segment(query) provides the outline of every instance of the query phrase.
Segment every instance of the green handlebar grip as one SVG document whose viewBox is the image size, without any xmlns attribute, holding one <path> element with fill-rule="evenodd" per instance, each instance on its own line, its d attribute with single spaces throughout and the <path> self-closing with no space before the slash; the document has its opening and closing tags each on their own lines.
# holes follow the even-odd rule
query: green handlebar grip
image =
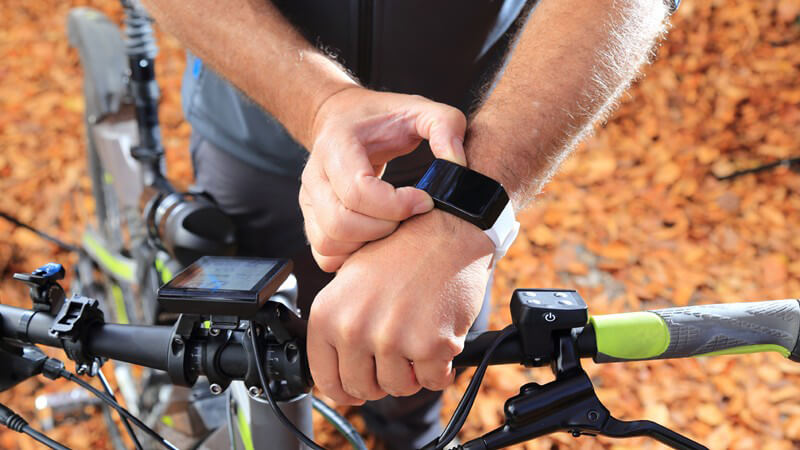
<svg viewBox="0 0 800 450">
<path fill-rule="evenodd" d="M 606 362 L 676 358 L 775 351 L 800 362 L 800 346 L 797 339 L 800 334 L 800 301 L 791 299 L 756 302 L 704 305 L 674 308 L 651 311 L 594 316 L 589 319 L 595 331 L 597 346 L 596 362 Z"/>
</svg>

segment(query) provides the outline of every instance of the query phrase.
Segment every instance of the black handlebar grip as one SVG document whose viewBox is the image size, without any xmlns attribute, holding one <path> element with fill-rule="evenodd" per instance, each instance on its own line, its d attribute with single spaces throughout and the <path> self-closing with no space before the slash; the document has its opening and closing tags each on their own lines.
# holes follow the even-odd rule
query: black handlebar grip
<svg viewBox="0 0 800 450">
<path fill-rule="evenodd" d="M 757 302 L 691 306 L 650 311 L 597 316 L 590 319 L 596 335 L 597 347 L 596 362 L 604 362 L 676 358 L 775 351 L 800 362 L 798 343 L 800 332 L 800 303 L 796 299 Z"/>
</svg>

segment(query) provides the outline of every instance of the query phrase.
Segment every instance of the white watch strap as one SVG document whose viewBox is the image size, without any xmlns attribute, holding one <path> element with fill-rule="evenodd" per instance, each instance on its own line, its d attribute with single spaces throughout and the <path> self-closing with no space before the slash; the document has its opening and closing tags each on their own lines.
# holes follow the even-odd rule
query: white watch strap
<svg viewBox="0 0 800 450">
<path fill-rule="evenodd" d="M 497 219 L 492 227 L 484 232 L 495 245 L 495 249 L 491 265 L 493 267 L 499 259 L 503 257 L 514 241 L 518 234 L 520 225 L 516 220 L 512 203 L 509 201 Z"/>
</svg>

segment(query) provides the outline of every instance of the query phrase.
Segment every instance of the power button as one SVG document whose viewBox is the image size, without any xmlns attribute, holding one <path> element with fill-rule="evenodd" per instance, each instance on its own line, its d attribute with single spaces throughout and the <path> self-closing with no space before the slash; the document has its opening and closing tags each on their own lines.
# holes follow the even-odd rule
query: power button
<svg viewBox="0 0 800 450">
<path fill-rule="evenodd" d="M 552 312 L 548 312 L 544 314 L 543 313 L 543 317 L 546 322 L 554 322 L 557 318 L 557 316 Z"/>
</svg>

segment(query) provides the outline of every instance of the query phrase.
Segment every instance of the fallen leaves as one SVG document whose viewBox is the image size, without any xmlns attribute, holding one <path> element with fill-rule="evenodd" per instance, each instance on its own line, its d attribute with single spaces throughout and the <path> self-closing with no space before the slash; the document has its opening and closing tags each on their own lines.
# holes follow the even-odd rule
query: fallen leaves
<svg viewBox="0 0 800 450">
<path fill-rule="evenodd" d="M 800 297 L 800 175 L 786 168 L 721 182 L 714 177 L 800 153 L 800 0 L 741 1 L 717 0 L 710 2 L 683 2 L 654 62 L 611 117 L 567 162 L 532 207 L 520 216 L 524 231 L 500 264 L 495 278 L 493 328 L 509 323 L 507 303 L 515 287 L 578 288 L 595 314 L 703 303 Z M 76 52 L 66 45 L 65 17 L 71 2 L 5 2 L 0 8 L 5 25 L 0 34 L 0 209 L 74 243 L 93 212 L 83 147 L 81 73 Z M 800 366 L 775 354 L 585 366 L 598 386 L 597 393 L 615 415 L 628 420 L 648 418 L 678 429 L 716 449 L 787 449 L 800 448 Z M 158 76 L 163 96 L 160 110 L 171 178 L 189 184 L 192 174 L 187 152 L 190 127 L 181 117 L 179 89 L 184 60 L 180 44 L 161 34 Z M 0 220 L 0 302 L 27 305 L 26 289 L 9 281 L 11 271 L 27 271 L 50 259 L 69 264 L 74 259 L 31 233 Z M 508 366 L 492 368 L 461 437 L 473 438 L 501 424 L 503 402 L 527 381 L 548 382 L 549 371 Z M 525 444 L 524 449 L 662 448 L 648 440 L 577 439 L 563 433 Z M 75 448 L 111 448 L 100 417 L 58 428 L 50 434 Z M 0 395 L 0 399 L 30 419 L 34 391 L 62 389 L 62 385 L 34 380 Z M 346 443 L 320 417 L 315 418 L 318 439 L 329 448 L 346 448 Z M 6 431 L 0 434 L 1 448 L 36 448 L 31 441 Z M 464 377 L 445 394 L 446 415 L 453 409 L 468 379 Z M 119 5 L 115 0 L 96 0 L 92 5 L 119 21 Z M 354 410 L 343 408 L 342 412 L 364 429 Z"/>
</svg>

